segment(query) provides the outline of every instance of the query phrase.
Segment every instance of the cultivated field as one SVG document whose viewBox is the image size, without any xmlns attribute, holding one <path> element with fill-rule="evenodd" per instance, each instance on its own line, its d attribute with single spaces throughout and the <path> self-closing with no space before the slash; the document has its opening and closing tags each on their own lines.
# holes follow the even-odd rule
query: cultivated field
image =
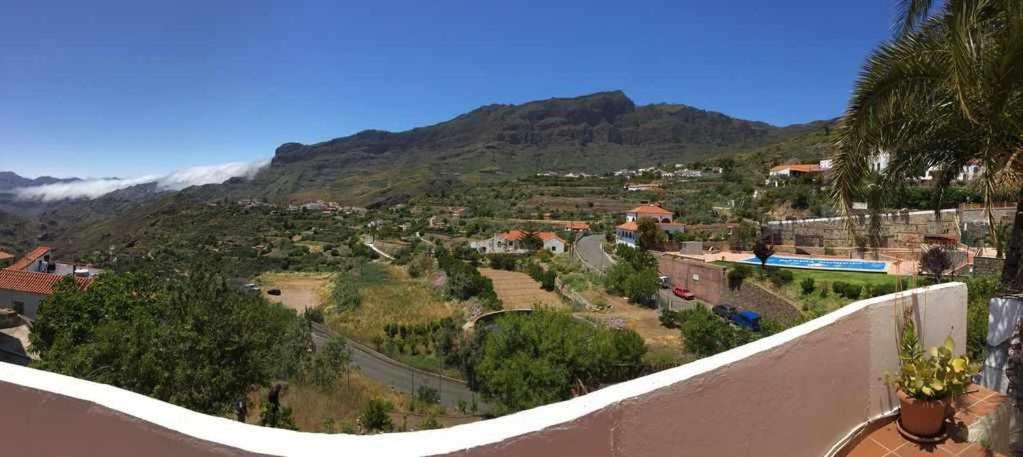
<svg viewBox="0 0 1023 457">
<path fill-rule="evenodd" d="M 314 308 L 326 303 L 327 289 L 332 277 L 331 273 L 265 273 L 257 278 L 257 283 L 261 285 L 263 294 L 269 301 L 282 303 L 286 306 L 300 312 L 307 308 Z M 281 295 L 275 296 L 267 294 L 267 289 L 276 288 L 281 289 Z"/>
<path fill-rule="evenodd" d="M 426 323 L 456 314 L 460 309 L 457 304 L 444 301 L 433 287 L 422 280 L 411 279 L 401 268 L 384 264 L 375 264 L 386 271 L 387 279 L 374 282 L 360 289 L 361 303 L 355 310 L 338 315 L 333 315 L 328 318 L 328 324 L 337 331 L 366 344 L 371 344 L 374 336 L 384 336 L 384 325 L 390 323 L 409 325 Z"/>
<path fill-rule="evenodd" d="M 492 280 L 497 297 L 502 300 L 505 309 L 530 309 L 535 304 L 542 304 L 554 308 L 565 308 L 564 304 L 556 293 L 543 290 L 539 283 L 524 273 L 484 268 L 479 268 L 480 273 Z"/>
</svg>

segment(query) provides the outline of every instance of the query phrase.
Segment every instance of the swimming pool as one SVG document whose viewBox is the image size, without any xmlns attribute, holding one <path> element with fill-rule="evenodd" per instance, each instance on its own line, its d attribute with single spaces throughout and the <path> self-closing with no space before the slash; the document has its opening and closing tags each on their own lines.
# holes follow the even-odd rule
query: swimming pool
<svg viewBox="0 0 1023 457">
<path fill-rule="evenodd" d="M 767 265 L 780 267 L 824 270 L 847 271 L 874 272 L 884 272 L 886 269 L 886 262 L 858 260 L 807 258 L 778 256 L 776 255 L 768 258 Z M 751 257 L 740 262 L 742 263 L 760 265 L 759 259 L 755 257 Z"/>
</svg>

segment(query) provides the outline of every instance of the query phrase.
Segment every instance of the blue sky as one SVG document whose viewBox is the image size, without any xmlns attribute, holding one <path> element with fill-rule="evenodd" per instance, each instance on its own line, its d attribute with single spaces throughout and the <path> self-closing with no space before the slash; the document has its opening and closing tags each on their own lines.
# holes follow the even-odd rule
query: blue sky
<svg viewBox="0 0 1023 457">
<path fill-rule="evenodd" d="M 636 103 L 675 102 L 782 125 L 838 116 L 846 103 L 854 79 L 868 52 L 889 36 L 894 0 L 693 1 L 629 2 L 542 1 L 374 2 L 164 2 L 7 2 L 0 17 L 0 168 L 31 176 L 133 176 L 165 173 L 188 166 L 270 158 L 276 145 L 289 141 L 311 143 L 371 128 L 398 130 L 439 122 L 487 103 L 511 103 L 622 88 Z"/>
</svg>

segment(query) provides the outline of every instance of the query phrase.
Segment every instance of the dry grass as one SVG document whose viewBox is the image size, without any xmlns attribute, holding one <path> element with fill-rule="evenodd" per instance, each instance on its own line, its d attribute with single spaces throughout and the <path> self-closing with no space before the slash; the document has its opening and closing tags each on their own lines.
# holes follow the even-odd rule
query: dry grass
<svg viewBox="0 0 1023 457">
<path fill-rule="evenodd" d="M 306 308 L 314 308 L 326 303 L 328 290 L 333 274 L 329 273 L 265 273 L 258 277 L 257 281 L 263 289 L 262 293 L 264 297 L 273 302 L 279 302 L 292 309 L 301 312 Z M 281 289 L 281 295 L 275 296 L 267 294 L 267 289 L 276 288 Z"/>
<path fill-rule="evenodd" d="M 603 293 L 599 293 L 611 307 L 607 312 L 584 312 L 576 314 L 587 318 L 602 322 L 606 322 L 612 319 L 620 319 L 624 322 L 626 327 L 635 331 L 645 340 L 651 353 L 672 354 L 676 360 L 682 360 L 685 354 L 683 348 L 681 335 L 679 330 L 666 328 L 660 323 L 658 310 L 643 307 L 632 304 L 623 298 Z M 588 292 L 585 296 L 592 301 L 595 297 Z"/>
<path fill-rule="evenodd" d="M 409 278 L 403 269 L 391 265 L 379 264 L 391 278 L 387 281 L 360 289 L 361 303 L 356 310 L 330 316 L 328 322 L 331 327 L 356 340 L 370 345 L 374 336 L 384 336 L 383 327 L 387 323 L 406 324 L 424 323 L 454 315 L 461 309 L 458 305 L 445 301 L 435 289 L 424 281 Z"/>
<path fill-rule="evenodd" d="M 538 282 L 525 273 L 485 268 L 479 268 L 480 273 L 493 281 L 495 291 L 503 303 L 505 309 L 532 309 L 536 303 L 555 308 L 565 308 L 566 306 L 555 292 L 543 290 Z"/>
</svg>

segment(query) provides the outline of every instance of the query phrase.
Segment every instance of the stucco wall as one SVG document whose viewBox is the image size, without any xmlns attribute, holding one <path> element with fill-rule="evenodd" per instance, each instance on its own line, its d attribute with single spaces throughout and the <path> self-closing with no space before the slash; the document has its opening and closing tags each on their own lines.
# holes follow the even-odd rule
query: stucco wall
<svg viewBox="0 0 1023 457">
<path fill-rule="evenodd" d="M 964 351 L 966 290 L 963 284 L 947 284 L 856 302 L 827 315 L 741 347 L 682 366 L 602 389 L 584 396 L 487 421 L 438 430 L 370 436 L 327 435 L 262 428 L 200 414 L 115 388 L 21 367 L 0 364 L 0 384 L 26 386 L 32 389 L 0 389 L 5 398 L 36 390 L 95 402 L 100 411 L 113 410 L 153 423 L 153 428 L 125 427 L 123 433 L 172 433 L 176 440 L 199 439 L 269 455 L 375 455 L 518 456 L 746 456 L 821 456 L 860 424 L 891 410 L 896 403 L 894 393 L 884 382 L 884 375 L 898 369 L 894 322 L 900 306 L 916 309 L 924 345 L 935 345 L 951 334 L 959 351 Z M 20 416 L 2 422 L 5 432 L 18 437 L 45 428 L 45 422 Z M 31 442 L 12 440 L 4 449 L 17 455 L 32 453 Z M 61 440 L 60 434 L 47 433 L 47 439 Z M 64 420 L 80 419 L 72 414 Z"/>
<path fill-rule="evenodd" d="M 0 290 L 0 308 L 14 308 L 14 302 L 20 302 L 24 304 L 23 315 L 31 319 L 35 319 L 39 304 L 46 296 L 6 290 Z"/>
<path fill-rule="evenodd" d="M 663 255 L 658 258 L 658 269 L 661 274 L 669 277 L 673 286 L 681 286 L 690 290 L 701 300 L 714 304 L 720 303 L 722 290 L 725 286 L 725 269 L 719 266 L 670 255 Z"/>
</svg>

